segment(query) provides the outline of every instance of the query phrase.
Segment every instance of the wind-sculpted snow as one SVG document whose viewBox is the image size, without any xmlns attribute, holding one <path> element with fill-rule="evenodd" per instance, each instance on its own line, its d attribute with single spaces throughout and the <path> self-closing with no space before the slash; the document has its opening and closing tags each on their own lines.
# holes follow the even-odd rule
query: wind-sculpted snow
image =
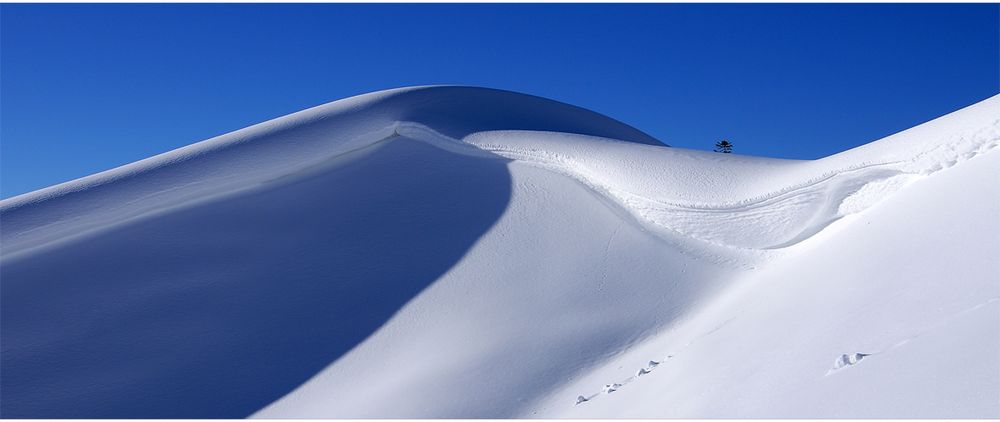
<svg viewBox="0 0 1000 422">
<path fill-rule="evenodd" d="M 616 356 L 547 396 L 534 406 L 539 417 L 608 418 L 689 417 L 720 418 L 996 418 L 1000 412 L 1000 269 L 996 258 L 1000 243 L 1000 154 L 993 152 L 916 182 L 863 213 L 849 217 L 809 240 L 797 253 L 749 273 L 685 320 Z M 625 384 L 611 395 L 597 395 L 578 405 L 573 397 L 589 396 L 610 381 Z M 652 372 L 636 379 L 627 378 L 647 360 L 666 357 Z"/>
<path fill-rule="evenodd" d="M 384 91 L 333 102 L 85 178 L 0 202 L 0 330 L 2 354 L 0 417 L 555 417 L 996 416 L 1000 378 L 980 375 L 1000 373 L 996 276 L 997 226 L 996 162 L 1000 133 L 1000 96 L 862 147 L 815 161 L 783 160 L 671 148 L 616 120 L 566 104 L 506 91 L 460 87 L 420 87 Z M 928 387 L 909 373 L 930 373 L 941 401 L 892 380 Z M 951 353 L 962 357 L 964 367 L 945 362 L 928 369 L 922 363 Z M 825 400 L 845 391 L 853 407 Z M 963 406 L 949 413 L 947 401 Z"/>
<path fill-rule="evenodd" d="M 771 384 L 791 383 L 808 402 L 837 395 L 827 387 L 802 385 L 823 375 L 845 346 L 864 348 L 879 332 L 866 327 L 892 324 L 857 309 L 896 298 L 885 285 L 872 297 L 859 288 L 871 283 L 863 272 L 886 261 L 892 264 L 877 278 L 889 278 L 908 257 L 894 254 L 889 244 L 912 250 L 905 235 L 887 236 L 878 244 L 868 237 L 826 254 L 813 255 L 805 269 L 821 261 L 824 297 L 805 297 L 796 309 L 813 308 L 804 322 L 791 313 L 749 318 L 740 309 L 749 305 L 767 311 L 771 296 L 794 307 L 796 299 L 773 289 L 726 303 L 727 298 L 747 291 L 745 279 L 759 278 L 760 257 L 740 253 L 757 234 L 764 238 L 757 247 L 788 246 L 816 238 L 833 220 L 862 213 L 901 188 L 954 164 L 989 152 L 997 147 L 996 98 L 889 139 L 893 149 L 870 145 L 871 155 L 840 155 L 815 162 L 762 159 L 622 143 L 612 140 L 553 133 L 514 131 L 480 132 L 458 141 L 418 125 L 401 125 L 397 130 L 408 137 L 448 145 L 463 142 L 508 158 L 515 180 L 514 201 L 493 232 L 456 269 L 409 305 L 406 317 L 398 317 L 360 347 L 287 396 L 255 415 L 262 417 L 477 417 L 756 416 L 920 415 L 906 409 L 913 390 L 896 390 L 897 401 L 880 402 L 877 394 L 853 394 L 854 411 L 838 413 L 839 407 L 800 407 L 792 389 L 786 402 L 741 400 L 740 385 L 751 385 L 764 395 L 770 388 L 752 383 L 748 372 L 764 366 L 776 379 Z M 920 263 L 887 286 L 905 285 L 909 276 L 919 284 L 909 300 L 892 306 L 920 330 L 928 325 L 913 316 L 941 297 L 934 285 L 942 273 L 981 258 L 953 259 L 997 231 L 994 223 L 976 237 L 947 242 L 948 258 L 933 259 L 934 247 L 916 249 L 923 262 L 936 268 L 937 278 L 918 278 Z M 996 374 L 995 334 L 989 325 L 977 324 L 961 341 L 973 346 L 978 335 L 988 339 L 966 350 L 972 366 Z M 998 409 L 985 396 L 972 394 L 958 400 L 965 378 L 958 376 L 942 390 L 969 411 L 945 408 L 930 414 L 986 415 Z M 994 293 L 996 272 L 971 271 L 960 283 L 968 288 L 959 303 Z M 783 365 L 814 333 L 826 349 L 807 348 L 820 358 Z M 636 226 L 656 234 L 661 249 L 681 254 L 653 258 L 643 236 L 636 240 Z M 600 198 L 618 216 L 617 224 L 587 213 Z M 462 302 L 475 301 L 468 311 L 438 313 L 452 301 L 452 292 L 462 292 Z M 809 292 L 811 273 L 799 269 L 783 280 Z M 569 190 L 557 176 L 569 177 L 591 194 L 564 200 Z M 996 377 L 984 376 L 974 384 L 985 391 L 1000 391 Z M 413 325 L 440 327 L 427 339 L 414 339 Z M 363 386 L 344 391 L 337 386 L 352 379 L 366 379 Z M 995 200 L 976 212 L 982 214 L 999 210 Z M 845 312 L 822 305 L 824 300 L 837 301 Z M 657 397 L 666 388 L 677 402 Z M 665 217 L 656 221 L 639 204 Z M 947 369 L 939 369 L 935 380 L 948 379 Z M 768 267 L 786 261 L 771 254 Z M 755 324 L 732 333 L 747 318 Z M 338 391 L 338 402 L 325 399 L 330 391 Z M 395 397 L 390 408 L 382 405 L 385 396 Z M 803 251 L 787 247 L 791 260 Z M 689 221 L 676 214 L 678 210 L 692 214 Z M 855 269 L 849 272 L 836 272 L 836 265 Z M 758 329 L 768 340 L 754 341 Z M 846 261 L 836 258 L 846 252 L 853 257 Z M 768 346 L 780 342 L 787 345 L 777 350 Z M 724 394 L 712 393 L 724 384 Z M 750 268 L 734 273 L 727 268 Z"/>
<path fill-rule="evenodd" d="M 579 132 L 645 142 L 656 142 L 631 127 L 582 109 L 531 96 L 479 88 L 435 87 L 394 90 L 343 100 L 229 134 L 110 171 L 0 202 L 2 224 L 1 307 L 3 417 L 245 417 L 283 396 L 371 336 L 407 303 L 450 271 L 504 213 L 514 186 L 503 158 L 454 140 L 476 130 L 523 129 Z M 419 141 L 402 137 L 396 129 L 414 124 L 440 135 Z"/>
<path fill-rule="evenodd" d="M 6 255 L 121 223 L 125 220 L 190 203 L 235 193 L 331 160 L 338 156 L 375 144 L 393 136 L 398 122 L 414 122 L 456 139 L 475 132 L 493 130 L 543 130 L 605 137 L 645 144 L 660 144 L 655 139 L 627 125 L 585 109 L 534 96 L 484 88 L 442 86 L 403 88 L 377 92 L 337 101 L 266 122 L 111 170 L 5 200 L 0 202 L 5 228 L 1 235 Z"/>
<path fill-rule="evenodd" d="M 484 160 L 452 155 L 418 142 L 389 142 L 342 163 L 329 163 L 327 168 L 265 185 L 229 200 L 204 203 L 148 218 L 46 249 L 43 253 L 24 254 L 2 261 L 2 412 L 4 417 L 87 418 L 244 418 L 287 393 L 368 337 L 403 305 L 449 270 L 502 213 L 510 196 L 510 178 L 502 160 Z"/>
<path fill-rule="evenodd" d="M 669 233 L 676 233 L 723 246 L 753 249 L 769 249 L 786 247 L 805 240 L 843 216 L 862 211 L 920 176 L 925 176 L 996 148 L 1000 141 L 1000 99 L 996 97 L 962 111 L 961 118 L 948 116 L 852 151 L 815 161 L 790 161 L 638 145 L 596 139 L 581 143 L 575 135 L 510 131 L 476 133 L 465 140 L 483 149 L 511 159 L 529 162 L 573 177 L 610 197 L 652 228 Z"/>
<path fill-rule="evenodd" d="M 918 176 L 924 176 L 992 149 L 1000 143 L 1000 100 L 992 98 L 965 110 L 960 121 L 949 116 L 851 151 L 815 161 L 780 160 L 668 148 L 633 128 L 585 110 L 544 99 L 502 91 L 457 87 L 433 87 L 391 90 L 346 99 L 271 121 L 110 171 L 0 202 L 8 229 L 2 234 L 7 254 L 148 213 L 241 190 L 328 161 L 337 156 L 404 134 L 462 153 L 482 156 L 467 145 L 508 158 L 528 162 L 575 178 L 613 200 L 658 232 L 685 236 L 723 246 L 748 249 L 775 249 L 799 243 L 845 215 L 861 211 Z M 66 197 L 54 207 L 46 206 L 49 198 Z"/>
</svg>

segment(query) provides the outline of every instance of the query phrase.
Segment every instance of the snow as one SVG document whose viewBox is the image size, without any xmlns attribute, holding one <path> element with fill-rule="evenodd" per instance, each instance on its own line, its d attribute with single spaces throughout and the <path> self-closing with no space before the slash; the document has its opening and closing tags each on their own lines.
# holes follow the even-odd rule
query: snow
<svg viewBox="0 0 1000 422">
<path fill-rule="evenodd" d="M 877 142 L 814 161 L 783 160 L 671 148 L 618 121 L 572 106 L 512 92 L 462 87 L 415 87 L 372 93 L 323 105 L 92 176 L 0 201 L 2 390 L 3 417 L 335 417 L 339 418 L 628 417 L 998 417 L 1000 406 L 1000 187 L 1000 95 Z"/>
<path fill-rule="evenodd" d="M 857 353 L 852 353 L 850 354 L 842 354 L 834 363 L 833 370 L 838 370 L 848 366 L 855 365 L 860 362 L 863 358 L 867 356 L 871 356 L 871 354 Z"/>
<path fill-rule="evenodd" d="M 338 157 L 395 138 L 398 124 L 430 124 L 438 132 L 457 138 L 480 131 L 508 129 L 556 131 L 608 137 L 640 143 L 659 144 L 656 140 L 633 128 L 593 112 L 542 98 L 491 89 L 458 87 L 410 87 L 378 92 L 345 99 L 292 114 L 104 172 L 2 201 L 0 206 L 7 228 L 2 235 L 5 255 L 46 245 L 152 213 L 162 213 L 186 204 L 208 201 L 247 190 L 283 177 L 326 165 Z M 456 142 L 456 147 L 473 150 Z"/>
<path fill-rule="evenodd" d="M 668 329 L 549 397 L 539 415 L 565 417 L 677 417 L 865 418 L 996 417 L 1000 411 L 1000 305 L 1000 270 L 995 250 L 1000 246 L 1000 191 L 995 182 L 1000 174 L 1000 154 L 990 154 L 933 177 L 922 180 L 886 199 L 884 203 L 837 225 L 807 241 L 796 254 L 745 277 L 686 322 Z M 592 401 L 585 410 L 566 407 L 564 394 L 583 392 L 595 381 L 626 376 L 629 366 L 668 352 L 675 356 L 645 378 L 618 391 L 614 401 Z M 655 409 L 642 403 L 659 403 Z"/>
<path fill-rule="evenodd" d="M 582 137 L 565 134 L 492 131 L 470 135 L 466 140 L 482 149 L 513 159 L 527 161 L 575 178 L 619 202 L 640 220 L 655 228 L 726 246 L 754 249 L 769 249 L 787 247 L 806 239 L 837 219 L 863 210 L 916 175 L 927 175 L 995 148 L 1000 141 L 1000 124 L 995 101 L 987 101 L 963 111 L 960 122 L 952 115 L 851 151 L 814 161 L 789 161 L 687 150 L 655 148 L 605 140 L 572 142 Z"/>
</svg>

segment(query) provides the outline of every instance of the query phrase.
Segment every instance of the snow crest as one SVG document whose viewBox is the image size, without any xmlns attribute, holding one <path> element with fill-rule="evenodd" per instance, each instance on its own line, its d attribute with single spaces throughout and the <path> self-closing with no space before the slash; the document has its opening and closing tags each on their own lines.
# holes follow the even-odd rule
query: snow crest
<svg viewBox="0 0 1000 422">
<path fill-rule="evenodd" d="M 483 156 L 493 155 L 526 163 L 572 177 L 617 204 L 653 231 L 665 237 L 685 237 L 723 247 L 753 250 L 781 249 L 804 241 L 841 217 L 861 212 L 910 182 L 994 149 L 1000 144 L 1000 95 L 963 110 L 856 149 L 815 161 L 782 160 L 670 148 L 626 125 L 588 111 L 541 98 L 494 90 L 454 87 L 428 87 L 384 91 L 330 103 L 102 173 L 2 201 L 0 207 L 8 228 L 2 235 L 7 254 L 43 245 L 68 235 L 94 230 L 163 209 L 235 193 L 304 170 L 401 135 L 458 153 Z M 53 211 L 44 205 L 53 198 L 65 198 Z M 266 162 L 254 158 L 267 155 Z"/>
<path fill-rule="evenodd" d="M 378 92 L 333 102 L 71 182 L 1 201 L 3 365 L 3 415 L 31 417 L 227 417 L 480 418 L 544 416 L 734 417 L 903 416 L 920 407 L 923 415 L 996 415 L 997 370 L 998 288 L 994 264 L 997 242 L 996 148 L 1000 143 L 1000 95 L 865 146 L 814 161 L 786 160 L 670 148 L 634 128 L 588 110 L 523 94 L 468 87 L 417 87 Z M 831 394 L 843 394 L 852 406 L 829 403 Z M 927 367 L 928 356 L 957 356 Z"/>
<path fill-rule="evenodd" d="M 605 139 L 573 143 L 566 134 L 518 132 L 486 132 L 470 135 L 465 141 L 506 158 L 528 162 L 574 178 L 613 200 L 656 231 L 669 234 L 678 234 L 722 246 L 749 249 L 776 249 L 791 246 L 807 239 L 838 219 L 864 210 L 913 181 L 995 149 L 1000 143 L 1000 97 L 994 97 L 966 109 L 851 151 L 814 161 L 777 160 L 707 152 L 624 144 Z"/>
</svg>

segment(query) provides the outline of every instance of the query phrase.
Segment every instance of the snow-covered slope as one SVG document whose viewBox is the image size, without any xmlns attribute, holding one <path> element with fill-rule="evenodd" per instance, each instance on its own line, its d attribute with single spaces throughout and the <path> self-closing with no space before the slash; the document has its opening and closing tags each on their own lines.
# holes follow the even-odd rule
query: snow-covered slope
<svg viewBox="0 0 1000 422">
<path fill-rule="evenodd" d="M 781 160 L 669 148 L 627 125 L 579 108 L 531 96 L 482 88 L 422 87 L 380 92 L 330 103 L 93 176 L 0 202 L 2 381 L 1 417 L 617 417 L 1000 416 L 1000 239 L 1000 196 L 996 186 L 1000 137 L 1000 96 L 868 145 L 816 161 Z"/>
<path fill-rule="evenodd" d="M 617 417 L 806 418 L 1000 418 L 1000 227 L 1000 154 L 992 153 L 904 189 L 874 208 L 845 220 L 803 243 L 795 254 L 746 276 L 683 324 L 678 324 L 555 392 L 537 405 L 542 415 L 562 417 Z M 601 392 L 601 385 L 612 382 L 627 383 L 617 391 L 574 407 L 574 397 Z M 661 362 L 648 374 L 630 379 L 651 360 Z"/>
</svg>

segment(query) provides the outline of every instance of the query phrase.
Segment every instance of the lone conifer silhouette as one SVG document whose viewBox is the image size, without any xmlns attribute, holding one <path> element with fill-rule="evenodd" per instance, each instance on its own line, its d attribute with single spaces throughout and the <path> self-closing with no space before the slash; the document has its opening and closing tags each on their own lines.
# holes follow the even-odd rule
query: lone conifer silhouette
<svg viewBox="0 0 1000 422">
<path fill-rule="evenodd" d="M 716 143 L 714 151 L 722 153 L 731 153 L 733 145 L 727 140 L 723 140 Z"/>
</svg>

